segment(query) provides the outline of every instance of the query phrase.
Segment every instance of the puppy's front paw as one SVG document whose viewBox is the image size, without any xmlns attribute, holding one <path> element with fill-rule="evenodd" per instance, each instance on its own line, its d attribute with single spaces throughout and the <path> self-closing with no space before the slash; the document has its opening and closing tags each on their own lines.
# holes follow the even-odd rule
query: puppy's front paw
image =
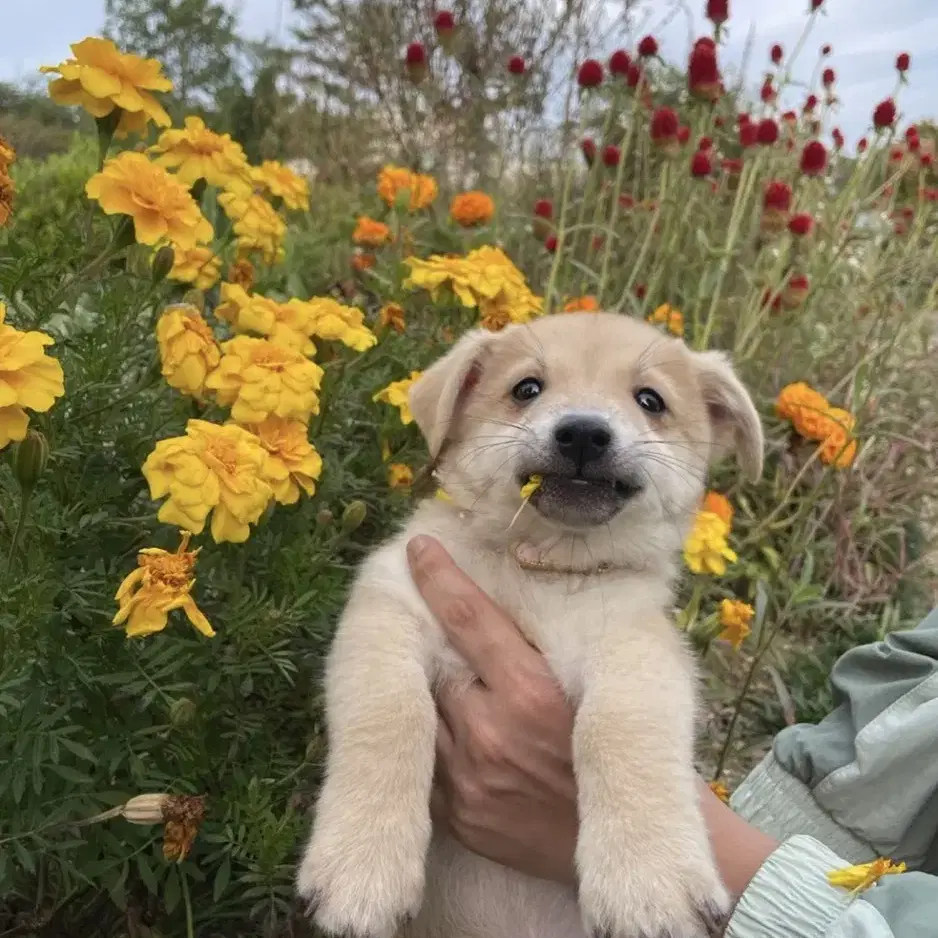
<svg viewBox="0 0 938 938">
<path fill-rule="evenodd" d="M 580 870 L 579 901 L 587 933 L 594 938 L 709 938 L 721 935 L 730 897 L 721 882 L 707 850 L 662 849 L 660 843 L 643 857 L 638 849 L 593 851 L 578 848 L 578 865 Z"/>
<path fill-rule="evenodd" d="M 398 839 L 382 842 L 362 826 L 344 836 L 336 836 L 326 831 L 316 831 L 307 847 L 297 877 L 297 892 L 308 904 L 308 910 L 318 927 L 328 934 L 356 938 L 392 938 L 406 920 L 415 916 L 421 906 L 425 875 L 425 849 L 416 837 L 397 831 Z"/>
</svg>

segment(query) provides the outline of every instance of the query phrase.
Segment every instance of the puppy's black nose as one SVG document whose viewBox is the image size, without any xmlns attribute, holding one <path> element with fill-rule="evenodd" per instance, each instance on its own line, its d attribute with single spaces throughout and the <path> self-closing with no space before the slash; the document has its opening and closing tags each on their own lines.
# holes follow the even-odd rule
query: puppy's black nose
<svg viewBox="0 0 938 938">
<path fill-rule="evenodd" d="M 586 464 L 597 460 L 605 455 L 612 441 L 612 432 L 607 422 L 601 418 L 590 416 L 570 416 L 561 420 L 555 428 L 554 437 L 557 451 L 559 455 L 572 461 L 579 470 Z"/>
</svg>

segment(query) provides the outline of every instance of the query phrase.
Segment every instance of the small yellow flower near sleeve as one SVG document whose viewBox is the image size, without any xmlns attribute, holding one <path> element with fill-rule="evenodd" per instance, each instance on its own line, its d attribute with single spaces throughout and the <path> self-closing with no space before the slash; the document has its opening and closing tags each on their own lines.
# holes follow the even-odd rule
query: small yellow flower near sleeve
<svg viewBox="0 0 938 938">
<path fill-rule="evenodd" d="M 452 498 L 446 493 L 444 489 L 440 488 L 436 489 L 435 497 L 440 500 L 447 502 L 452 502 Z"/>
<path fill-rule="evenodd" d="M 528 482 L 521 488 L 521 497 L 526 501 L 531 498 L 536 491 L 540 488 L 543 480 L 541 475 L 536 474 L 532 474 L 529 478 Z"/>
<path fill-rule="evenodd" d="M 907 865 L 903 862 L 894 865 L 889 858 L 881 858 L 865 864 L 848 866 L 844 868 L 832 871 L 827 874 L 828 882 L 833 886 L 839 887 L 850 890 L 852 894 L 857 894 L 876 884 L 883 876 L 904 873 Z"/>
<path fill-rule="evenodd" d="M 711 781 L 708 784 L 712 792 L 724 803 L 729 803 L 730 798 L 730 794 L 729 790 L 725 784 L 719 781 Z"/>
</svg>

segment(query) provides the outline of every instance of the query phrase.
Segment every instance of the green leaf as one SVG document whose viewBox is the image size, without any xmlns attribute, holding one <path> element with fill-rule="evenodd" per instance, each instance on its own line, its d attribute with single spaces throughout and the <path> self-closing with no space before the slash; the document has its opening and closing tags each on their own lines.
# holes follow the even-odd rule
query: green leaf
<svg viewBox="0 0 938 938">
<path fill-rule="evenodd" d="M 97 764 L 97 757 L 87 747 L 64 736 L 59 736 L 58 739 L 62 746 L 70 751 L 79 758 L 84 760 L 92 764 Z"/>
<path fill-rule="evenodd" d="M 216 874 L 213 889 L 213 901 L 218 902 L 220 898 L 224 893 L 230 880 L 231 872 L 231 868 L 230 859 L 226 856 L 222 861 Z"/>
<path fill-rule="evenodd" d="M 163 896 L 163 900 L 167 913 L 170 914 L 175 910 L 179 903 L 181 898 L 181 887 L 178 870 L 175 865 L 171 865 L 164 883 Z"/>
<path fill-rule="evenodd" d="M 157 878 L 150 863 L 145 854 L 142 853 L 137 856 L 137 868 L 140 878 L 151 895 L 157 895 L 159 890 L 159 886 Z"/>
</svg>

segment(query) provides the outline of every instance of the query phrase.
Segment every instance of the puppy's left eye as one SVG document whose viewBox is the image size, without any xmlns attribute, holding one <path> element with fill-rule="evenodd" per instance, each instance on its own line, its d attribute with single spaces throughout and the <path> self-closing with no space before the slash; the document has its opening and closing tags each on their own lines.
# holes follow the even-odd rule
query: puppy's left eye
<svg viewBox="0 0 938 938">
<path fill-rule="evenodd" d="M 653 389 L 649 388 L 642 388 L 635 392 L 635 400 L 642 409 L 653 415 L 660 415 L 666 412 L 667 408 L 663 399 L 659 393 Z"/>
<path fill-rule="evenodd" d="M 511 393 L 514 400 L 519 403 L 527 403 L 539 396 L 543 389 L 542 383 L 539 379 L 532 377 L 526 377 L 517 383 L 513 388 Z"/>
</svg>

